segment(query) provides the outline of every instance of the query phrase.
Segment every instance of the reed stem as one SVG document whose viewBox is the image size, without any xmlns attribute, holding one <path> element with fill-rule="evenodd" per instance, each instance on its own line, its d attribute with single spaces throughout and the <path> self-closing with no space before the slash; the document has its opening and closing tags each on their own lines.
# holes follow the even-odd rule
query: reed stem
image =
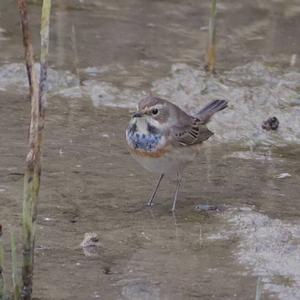
<svg viewBox="0 0 300 300">
<path fill-rule="evenodd" d="M 16 248 L 16 244 L 15 237 L 13 231 L 11 231 L 11 254 L 12 270 L 12 274 L 13 292 L 13 299 L 16 300 L 20 300 L 21 293 L 20 292 L 20 287 L 18 279 L 17 270 Z"/>
<path fill-rule="evenodd" d="M 209 37 L 207 50 L 206 61 L 206 67 L 205 67 L 208 72 L 213 73 L 215 72 L 216 60 L 216 4 L 217 0 L 212 0 L 211 5 L 211 13 L 209 23 Z"/>
<path fill-rule="evenodd" d="M 17 0 L 21 21 L 21 25 L 23 37 L 23 44 L 25 52 L 25 56 L 29 85 L 31 105 L 31 113 L 29 133 L 29 150 L 26 159 L 26 166 L 24 180 L 24 187 L 23 210 L 22 216 L 23 234 L 23 254 L 22 277 L 22 299 L 27 300 L 31 300 L 32 290 L 33 266 L 33 255 L 34 251 L 33 246 L 33 242 L 34 238 L 32 222 L 32 204 L 35 200 L 36 195 L 33 184 L 34 170 L 36 163 L 38 128 L 39 109 L 38 96 L 38 86 L 36 73 L 34 67 L 34 59 L 33 50 L 29 25 L 27 4 L 27 0 Z"/>
<path fill-rule="evenodd" d="M 255 300 L 259 300 L 261 299 L 262 287 L 261 277 L 258 277 L 257 281 L 256 292 Z"/>
<path fill-rule="evenodd" d="M 76 72 L 78 82 L 78 86 L 80 86 L 81 82 L 81 79 L 79 67 L 79 63 L 77 47 L 76 33 L 75 26 L 73 23 L 72 28 L 72 36 L 71 34 L 72 47 L 74 58 L 74 64 L 75 74 Z"/>
<path fill-rule="evenodd" d="M 5 283 L 3 273 L 4 255 L 4 249 L 2 239 L 2 226 L 0 223 L 0 300 L 4 300 L 5 298 Z"/>
<path fill-rule="evenodd" d="M 47 73 L 48 65 L 49 43 L 49 28 L 50 22 L 51 4 L 51 0 L 44 0 L 42 8 L 41 25 L 41 29 L 40 33 L 41 37 L 41 43 L 40 66 L 39 96 L 38 100 L 39 106 L 38 128 L 37 147 L 37 154 L 36 163 L 34 171 L 34 184 L 35 194 L 38 196 L 40 186 L 41 170 L 41 153 L 43 137 L 43 133 L 45 122 L 45 116 L 47 101 Z M 38 198 L 39 197 L 35 197 L 33 202 L 32 211 L 32 215 L 33 223 L 35 224 L 37 216 Z"/>
<path fill-rule="evenodd" d="M 24 180 L 24 188 L 23 211 L 22 219 L 23 223 L 23 254 L 22 277 L 22 291 L 21 295 L 23 300 L 32 300 L 32 294 L 33 268 L 34 256 L 35 234 L 35 226 L 37 215 L 38 196 L 40 187 L 41 161 L 41 156 L 42 134 L 44 126 L 44 122 L 46 99 L 47 62 L 49 42 L 49 24 L 51 4 L 51 0 L 43 0 L 41 24 L 41 54 L 40 81 L 39 86 L 34 66 L 33 50 L 28 21 L 27 0 L 17 0 L 21 20 L 21 24 L 23 36 L 23 43 L 25 51 L 25 55 L 31 102 L 31 113 L 29 135 L 29 150 L 26 159 L 26 166 Z"/>
</svg>

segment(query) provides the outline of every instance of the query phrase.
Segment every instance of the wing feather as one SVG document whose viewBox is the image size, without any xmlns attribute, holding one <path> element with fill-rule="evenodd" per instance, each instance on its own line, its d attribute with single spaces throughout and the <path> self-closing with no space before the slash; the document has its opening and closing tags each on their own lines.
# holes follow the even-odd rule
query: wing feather
<svg viewBox="0 0 300 300">
<path fill-rule="evenodd" d="M 171 135 L 175 143 L 180 145 L 183 146 L 188 146 L 198 144 L 200 144 L 214 134 L 206 127 L 206 126 L 202 121 L 196 118 L 194 118 L 192 122 L 190 124 L 183 127 L 173 127 L 172 130 Z"/>
</svg>

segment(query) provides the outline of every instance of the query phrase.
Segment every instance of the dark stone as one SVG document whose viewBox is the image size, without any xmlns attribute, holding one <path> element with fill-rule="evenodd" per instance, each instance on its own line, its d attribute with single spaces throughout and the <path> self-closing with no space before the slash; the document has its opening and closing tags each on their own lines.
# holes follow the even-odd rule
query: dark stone
<svg viewBox="0 0 300 300">
<path fill-rule="evenodd" d="M 107 275 L 111 274 L 111 270 L 110 266 L 104 266 L 103 271 L 103 273 Z"/>
<path fill-rule="evenodd" d="M 262 128 L 268 131 L 271 130 L 277 130 L 279 126 L 279 120 L 274 116 L 275 117 L 271 117 L 264 121 L 263 120 L 262 127 Z"/>
</svg>

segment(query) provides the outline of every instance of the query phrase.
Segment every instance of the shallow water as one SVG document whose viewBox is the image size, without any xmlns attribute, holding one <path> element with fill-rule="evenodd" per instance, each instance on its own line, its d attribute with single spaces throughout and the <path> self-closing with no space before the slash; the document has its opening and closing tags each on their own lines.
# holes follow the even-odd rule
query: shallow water
<svg viewBox="0 0 300 300">
<path fill-rule="evenodd" d="M 300 154 L 298 145 L 300 140 L 299 111 L 299 6 L 296 1 L 275 1 L 255 3 L 224 1 L 219 8 L 219 74 L 215 80 L 207 80 L 200 68 L 207 33 L 206 28 L 209 4 L 197 1 L 125 1 L 71 1 L 64 5 L 57 1 L 54 5 L 50 65 L 50 93 L 44 145 L 42 186 L 40 199 L 34 287 L 34 295 L 40 299 L 254 299 L 258 277 L 262 282 L 263 299 L 299 299 L 300 270 L 300 205 L 299 200 Z M 142 95 L 149 90 L 173 100 L 190 111 L 213 98 L 222 96 L 231 100 L 229 108 L 218 115 L 210 125 L 216 135 L 204 147 L 195 164 L 187 169 L 175 216 L 170 215 L 171 200 L 175 187 L 174 182 L 166 180 L 161 187 L 154 208 L 146 208 L 145 203 L 157 178 L 140 168 L 130 156 L 125 146 L 124 133 L 132 109 Z M 21 64 L 23 56 L 14 5 L 9 1 L 0 1 L 1 52 L 0 65 L 0 157 L 0 220 L 4 227 L 7 259 L 9 257 L 8 233 L 10 225 L 19 233 L 24 165 L 29 108 L 25 91 L 26 79 Z M 278 132 L 264 132 L 260 127 L 262 120 L 275 113 L 281 123 Z M 82 249 L 81 242 L 88 231 L 97 235 L 96 245 Z M 38 5 L 32 5 L 33 23 L 38 24 Z M 290 43 L 282 43 L 283 36 Z"/>
</svg>

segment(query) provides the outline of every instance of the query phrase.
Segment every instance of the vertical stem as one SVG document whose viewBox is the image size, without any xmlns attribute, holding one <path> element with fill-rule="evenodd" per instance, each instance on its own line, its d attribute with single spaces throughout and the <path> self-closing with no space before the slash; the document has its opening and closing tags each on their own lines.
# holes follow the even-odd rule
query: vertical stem
<svg viewBox="0 0 300 300">
<path fill-rule="evenodd" d="M 2 241 L 2 226 L 0 223 L 0 300 L 3 300 L 5 297 L 5 285 L 3 273 L 4 254 L 4 249 Z"/>
<path fill-rule="evenodd" d="M 78 86 L 80 86 L 81 79 L 80 78 L 79 63 L 77 47 L 76 34 L 75 26 L 76 25 L 72 24 L 72 36 L 71 34 L 72 47 L 74 58 L 74 66 L 78 81 Z"/>
<path fill-rule="evenodd" d="M 216 58 L 216 4 L 217 0 L 212 0 L 211 7 L 211 13 L 209 23 L 209 38 L 207 51 L 206 62 L 206 70 L 210 72 L 210 73 L 214 73 L 215 72 Z"/>
<path fill-rule="evenodd" d="M 261 277 L 258 277 L 257 281 L 256 292 L 255 300 L 259 300 L 261 299 L 262 285 L 261 281 Z"/>
<path fill-rule="evenodd" d="M 40 68 L 39 91 L 38 99 L 39 111 L 37 141 L 36 147 L 37 147 L 33 178 L 33 187 L 35 196 L 32 202 L 32 220 L 33 234 L 32 247 L 34 251 L 35 245 L 35 239 L 36 223 L 38 211 L 38 196 L 40 188 L 41 176 L 41 159 L 43 136 L 43 132 L 45 124 L 45 116 L 47 101 L 47 72 L 48 64 L 49 42 L 49 28 L 50 22 L 51 4 L 51 0 L 43 0 L 42 12 L 41 21 L 41 28 L 40 32 L 41 40 Z M 34 263 L 34 253 L 32 253 L 32 263 Z"/>
<path fill-rule="evenodd" d="M 47 70 L 48 64 L 49 42 L 49 28 L 50 20 L 51 4 L 51 0 L 44 0 L 43 3 L 41 21 L 41 29 L 40 33 L 41 37 L 41 44 L 40 67 L 40 73 L 39 96 L 39 121 L 38 128 L 37 147 L 37 151 L 36 164 L 34 170 L 34 186 L 35 194 L 38 196 L 40 186 L 41 170 L 41 153 L 43 133 L 45 121 L 45 116 L 47 100 Z M 37 211 L 38 197 L 35 198 L 32 204 L 32 214 L 33 224 L 34 226 L 37 216 Z"/>
<path fill-rule="evenodd" d="M 32 207 L 32 200 L 34 196 L 33 187 L 33 167 L 31 163 L 31 156 L 29 151 L 26 162 L 27 166 L 26 167 L 24 181 L 24 189 L 23 212 L 22 220 L 23 224 L 23 254 L 22 277 L 22 299 L 27 300 L 31 300 L 32 288 L 33 266 L 33 252 L 34 250 L 32 246 L 34 237 L 33 233 L 32 222 L 32 212 L 31 214 Z"/>
<path fill-rule="evenodd" d="M 47 90 L 47 69 L 48 65 L 49 45 L 49 32 L 50 22 L 51 4 L 51 0 L 43 0 L 42 14 L 41 19 L 41 29 L 40 33 L 41 37 L 41 49 L 40 62 L 41 66 L 40 73 L 39 100 L 40 104 L 40 116 L 44 121 L 46 105 L 47 97 L 46 98 Z"/>
<path fill-rule="evenodd" d="M 31 108 L 31 114 L 29 134 L 29 150 L 26 159 L 26 166 L 24 180 L 24 187 L 23 210 L 22 218 L 23 228 L 23 254 L 22 277 L 22 300 L 32 300 L 32 294 L 33 269 L 35 236 L 35 226 L 37 215 L 37 202 L 40 185 L 41 163 L 41 156 L 42 134 L 44 126 L 44 122 L 46 102 L 46 94 L 47 88 L 46 84 L 47 74 L 47 63 L 49 43 L 49 24 L 51 4 L 51 0 L 43 0 L 41 23 L 41 56 L 40 79 L 40 85 L 38 85 L 36 73 L 34 67 L 34 58 L 31 38 L 28 21 L 27 0 L 17 0 L 20 16 L 27 71 L 30 90 Z"/>
<path fill-rule="evenodd" d="M 33 85 L 32 80 L 32 68 L 34 67 L 33 50 L 31 40 L 31 35 L 29 29 L 29 24 L 27 6 L 27 0 L 17 0 L 17 3 L 21 20 L 21 26 L 23 38 L 23 43 L 25 51 L 25 55 L 27 72 L 28 79 L 30 90 L 30 97 L 33 93 L 32 88 Z"/>
<path fill-rule="evenodd" d="M 57 44 L 56 58 L 56 62 L 57 66 L 61 67 L 64 65 L 65 61 L 66 52 L 65 51 L 65 44 L 67 39 L 67 35 L 68 33 L 66 24 L 68 19 L 67 16 L 67 12 L 66 7 L 67 3 L 64 3 L 67 1 L 57 1 L 56 6 L 56 20 L 55 24 L 56 28 Z"/>
<path fill-rule="evenodd" d="M 36 74 L 34 67 L 33 49 L 29 27 L 28 19 L 27 0 L 17 0 L 21 21 L 21 25 L 23 36 L 23 47 L 24 45 L 26 64 L 30 90 L 31 110 L 31 116 L 29 132 L 29 150 L 26 159 L 26 166 L 24 180 L 24 187 L 23 210 L 22 216 L 23 234 L 23 254 L 22 277 L 22 299 L 27 300 L 31 300 L 32 290 L 33 264 L 33 253 L 34 251 L 32 247 L 34 238 L 32 224 L 32 204 L 36 196 L 33 183 L 34 167 L 36 163 L 38 128 L 39 109 L 38 96 L 38 86 Z"/>
<path fill-rule="evenodd" d="M 11 254 L 12 270 L 12 274 L 13 292 L 13 299 L 16 300 L 20 300 L 20 288 L 17 276 L 17 269 L 16 250 L 16 244 L 14 234 L 12 230 L 11 233 Z"/>
</svg>

